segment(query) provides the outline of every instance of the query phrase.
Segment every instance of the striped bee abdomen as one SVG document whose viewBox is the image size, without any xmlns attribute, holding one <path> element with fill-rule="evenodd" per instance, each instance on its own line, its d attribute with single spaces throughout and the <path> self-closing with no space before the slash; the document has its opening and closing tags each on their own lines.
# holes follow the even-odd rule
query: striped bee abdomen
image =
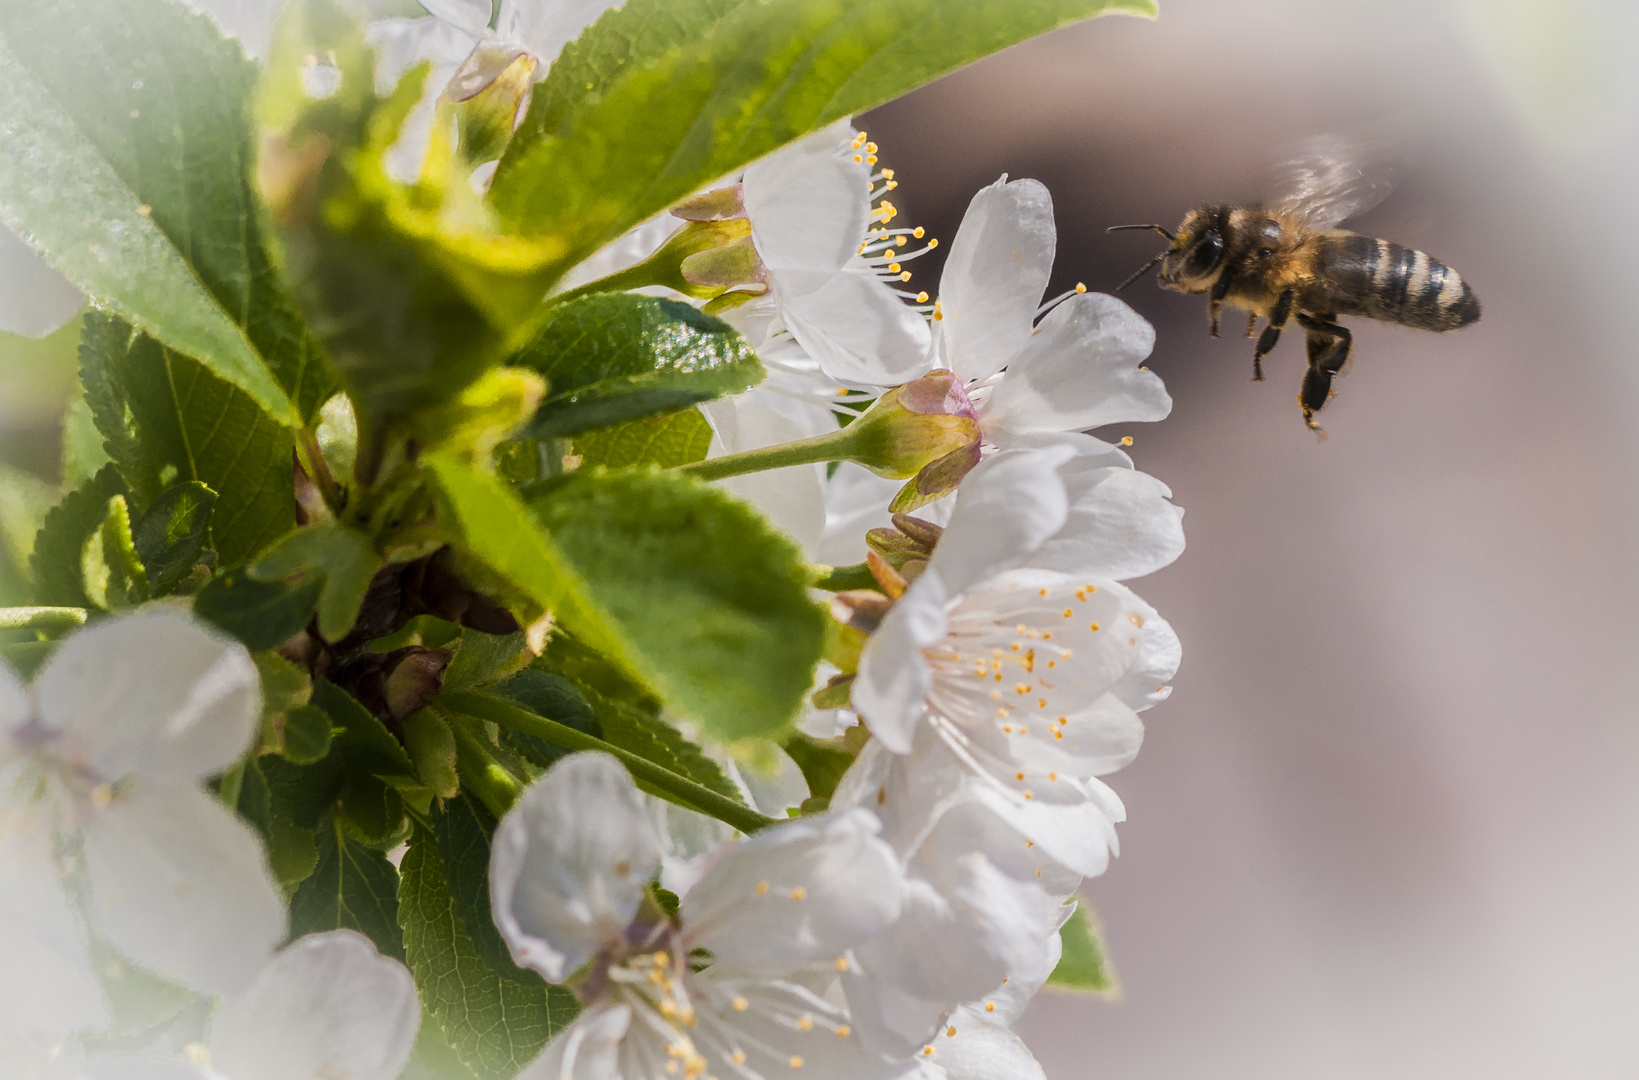
<svg viewBox="0 0 1639 1080">
<path fill-rule="evenodd" d="M 1477 296 L 1455 270 L 1426 253 L 1401 246 L 1385 240 L 1340 231 L 1323 235 L 1315 267 L 1317 281 L 1312 288 L 1317 309 L 1328 302 L 1332 314 L 1357 315 L 1433 331 L 1446 331 L 1466 326 L 1480 319 L 1480 305 Z"/>
</svg>

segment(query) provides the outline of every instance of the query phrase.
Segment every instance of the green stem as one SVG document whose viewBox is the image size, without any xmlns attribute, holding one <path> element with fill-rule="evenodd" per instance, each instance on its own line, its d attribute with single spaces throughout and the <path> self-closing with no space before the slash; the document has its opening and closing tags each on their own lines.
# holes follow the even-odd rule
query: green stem
<svg viewBox="0 0 1639 1080">
<path fill-rule="evenodd" d="M 819 463 L 849 459 L 855 432 L 851 427 L 801 440 L 722 456 L 681 466 L 676 471 L 707 481 L 790 466 Z"/>
<path fill-rule="evenodd" d="M 538 737 L 569 750 L 591 750 L 605 752 L 619 759 L 633 776 L 668 801 L 720 820 L 745 833 L 752 833 L 775 823 L 776 819 L 767 817 L 696 782 L 586 733 L 483 694 L 463 691 L 446 693 L 438 698 L 439 703 L 449 710 Z"/>
<path fill-rule="evenodd" d="M 75 607 L 12 607 L 0 609 L 0 629 L 31 629 L 49 633 L 71 630 L 85 624 L 87 617 L 87 610 Z"/>
<path fill-rule="evenodd" d="M 457 772 L 463 788 L 475 795 L 497 819 L 505 815 L 521 793 L 522 787 L 516 778 L 497 761 L 486 743 L 473 728 L 474 724 L 464 723 L 460 717 L 452 717 L 450 725 L 455 737 L 457 754 Z"/>
<path fill-rule="evenodd" d="M 838 592 L 863 589 L 881 590 L 867 563 L 861 563 L 843 566 L 812 565 L 809 570 L 815 577 L 811 583 L 813 587 L 827 591 Z"/>
</svg>

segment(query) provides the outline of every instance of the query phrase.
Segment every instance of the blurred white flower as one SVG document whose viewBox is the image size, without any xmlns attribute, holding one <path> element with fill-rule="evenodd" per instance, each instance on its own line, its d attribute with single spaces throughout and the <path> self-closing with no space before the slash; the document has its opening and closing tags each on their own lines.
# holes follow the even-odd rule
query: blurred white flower
<svg viewBox="0 0 1639 1080">
<path fill-rule="evenodd" d="M 227 768 L 245 751 L 254 733 L 260 708 L 258 672 L 244 648 L 174 611 L 154 610 L 102 621 L 65 639 L 27 691 L 0 667 L 0 956 L 0 1014 L 10 1026 L 53 1032 L 97 1026 L 107 1020 L 107 1005 L 92 969 L 74 895 L 78 895 L 96 935 L 140 966 L 196 990 L 216 994 L 242 989 L 285 933 L 284 907 L 255 834 L 201 787 L 204 779 Z"/>
<path fill-rule="evenodd" d="M 1136 713 L 1164 698 L 1180 657 L 1178 640 L 1164 620 L 1115 578 L 1157 569 L 1183 548 L 1177 512 L 1164 498 L 1165 488 L 1129 484 L 1124 466 L 1100 466 L 1096 483 L 1073 471 L 1086 463 L 1068 446 L 1011 452 L 987 460 L 963 483 L 952 518 L 925 569 L 888 613 L 864 649 L 851 697 L 875 738 L 854 769 L 866 770 L 873 755 L 898 755 L 893 767 L 914 775 L 903 785 L 913 802 L 928 802 L 930 793 L 967 791 L 1047 854 L 1082 876 L 1103 872 L 1122 811 L 1118 798 L 1095 777 L 1123 767 L 1137 752 L 1144 731 Z"/>
<path fill-rule="evenodd" d="M 267 964 L 243 993 L 227 998 L 217 1008 L 206 1044 L 190 1046 L 182 1057 L 126 1056 L 88 1060 L 59 1074 L 85 1080 L 394 1080 L 408 1062 L 420 1021 L 420 1010 L 412 976 L 402 964 L 380 955 L 368 939 L 353 931 L 339 930 L 300 938 Z"/>
<path fill-rule="evenodd" d="M 1057 241 L 1050 194 L 1035 180 L 1006 181 L 1006 177 L 976 193 L 953 242 L 940 281 L 934 331 L 935 362 L 957 373 L 979 413 L 987 445 L 1004 448 L 1033 433 L 1077 432 L 1119 422 L 1160 420 L 1170 412 L 1171 401 L 1159 377 L 1141 366 L 1154 346 L 1154 330 L 1143 318 L 1115 297 L 1077 290 L 1043 306 Z"/>
<path fill-rule="evenodd" d="M 1057 933 L 1051 936 L 1045 969 L 1034 974 L 1010 977 L 983 998 L 955 1009 L 917 1059 L 920 1069 L 920 1080 L 1044 1080 L 1044 1071 L 1014 1029 L 1025 1008 L 1057 964 L 1062 947 Z"/>
<path fill-rule="evenodd" d="M 578 990 L 587 1008 L 521 1075 L 528 1080 L 600 1080 L 617 1077 L 783 1076 L 800 1067 L 806 1076 L 853 1078 L 869 1075 L 870 1064 L 844 1011 L 813 989 L 848 965 L 847 952 L 897 917 L 904 889 L 894 854 L 877 836 L 878 824 L 868 812 L 800 818 L 723 847 L 684 899 L 676 919 L 666 917 L 648 901 L 647 886 L 661 866 L 661 845 L 631 779 L 615 759 L 591 752 L 567 756 L 527 790 L 496 831 L 489 873 L 495 921 L 516 962 L 557 983 L 584 968 Z M 710 966 L 694 971 L 698 949 L 710 954 Z"/>
<path fill-rule="evenodd" d="M 68 322 L 84 305 L 86 299 L 79 289 L 39 257 L 22 238 L 0 223 L 0 331 L 36 338 L 47 336 Z"/>
</svg>

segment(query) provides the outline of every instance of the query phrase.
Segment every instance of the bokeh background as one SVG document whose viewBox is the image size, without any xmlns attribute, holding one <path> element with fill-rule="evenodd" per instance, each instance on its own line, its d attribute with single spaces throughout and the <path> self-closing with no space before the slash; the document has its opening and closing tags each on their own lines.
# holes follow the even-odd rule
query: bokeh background
<svg viewBox="0 0 1639 1080">
<path fill-rule="evenodd" d="M 1289 140 L 1387 118 L 1411 131 L 1417 166 L 1395 195 L 1354 227 L 1432 252 L 1459 269 L 1485 303 L 1479 325 L 1444 336 L 1354 321 L 1356 360 L 1322 419 L 1331 438 L 1317 445 L 1294 405 L 1304 357 L 1301 334 L 1289 334 L 1255 385 L 1241 319 L 1229 314 L 1222 339 L 1208 339 L 1204 298 L 1160 292 L 1149 277 L 1122 294 L 1158 328 L 1153 360 L 1176 401 L 1170 419 L 1130 429 L 1138 465 L 1168 482 L 1187 514 L 1184 558 L 1135 587 L 1178 627 L 1186 651 L 1173 698 L 1149 713 L 1144 752 L 1111 782 L 1129 807 L 1120 860 L 1088 888 L 1125 991 L 1119 1004 L 1045 994 L 1029 1009 L 1022 1032 L 1053 1080 L 1639 1077 L 1639 593 L 1635 577 L 1639 348 L 1635 344 L 1639 4 L 1590 0 L 1163 0 L 1159 21 L 1105 17 L 998 55 L 878 111 L 863 122 L 902 182 L 900 205 L 940 237 L 952 236 L 971 193 L 1003 173 L 1042 180 L 1054 193 L 1060 236 L 1054 288 L 1109 289 L 1163 245 L 1157 236 L 1102 233 L 1109 224 L 1176 220 L 1200 202 L 1256 201 L 1265 166 Z"/>
<path fill-rule="evenodd" d="M 1139 465 L 1169 483 L 1187 512 L 1185 557 L 1136 587 L 1178 626 L 1186 656 L 1172 699 L 1151 712 L 1144 753 L 1112 781 L 1130 809 L 1118 862 L 1089 887 L 1125 990 L 1121 1002 L 1042 995 L 1022 1028 L 1052 1080 L 1639 1077 L 1639 463 L 1639 238 L 1638 4 L 1615 0 L 1164 0 L 1161 19 L 1101 18 L 1006 52 L 877 111 L 863 121 L 898 174 L 905 211 L 948 242 L 973 191 L 1004 173 L 1043 180 L 1056 196 L 1060 238 L 1055 288 L 1108 289 L 1158 249 L 1157 237 L 1103 235 L 1108 224 L 1176 220 L 1197 202 L 1256 200 L 1263 167 L 1292 139 L 1390 117 L 1415 134 L 1416 171 L 1357 227 L 1434 253 L 1462 271 L 1485 302 L 1479 325 L 1444 337 L 1355 321 L 1356 361 L 1323 419 L 1332 438 L 1319 445 L 1297 416 L 1302 335 L 1289 334 L 1257 385 L 1235 318 L 1211 341 L 1203 301 L 1136 283 L 1123 295 L 1158 327 L 1154 359 L 1177 403 L 1168 421 L 1128 429 Z M 60 415 L 74 378 L 73 327 L 42 343 L 0 337 L 0 461 L 49 477 L 60 467 Z M 936 282 L 937 260 L 918 265 L 920 288 Z M 11 552 L 33 538 L 0 536 Z"/>
</svg>

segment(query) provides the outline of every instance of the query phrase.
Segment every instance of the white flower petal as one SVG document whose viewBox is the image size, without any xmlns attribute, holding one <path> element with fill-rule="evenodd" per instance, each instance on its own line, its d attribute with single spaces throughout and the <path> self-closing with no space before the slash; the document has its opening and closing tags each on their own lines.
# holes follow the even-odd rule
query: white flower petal
<svg viewBox="0 0 1639 1080">
<path fill-rule="evenodd" d="M 757 507 L 771 522 L 798 542 L 807 552 L 817 545 L 825 526 L 823 465 L 796 465 L 720 480 L 720 486 Z M 789 418 L 756 399 L 755 392 L 703 404 L 702 410 L 715 431 L 711 456 L 740 452 L 797 440 L 807 435 Z"/>
<path fill-rule="evenodd" d="M 564 757 L 528 789 L 496 828 L 490 867 L 490 883 L 494 920 L 515 961 L 556 982 L 571 974 L 604 946 L 619 939 L 636 914 L 648 882 L 661 866 L 661 846 L 630 776 L 614 757 L 585 751 Z"/>
<path fill-rule="evenodd" d="M 525 47 L 539 62 L 536 79 L 543 79 L 565 45 L 579 37 L 583 31 L 609 10 L 620 6 L 625 0 L 502 0 L 496 35 Z"/>
<path fill-rule="evenodd" d="M 908 752 L 913 734 L 925 708 L 925 701 L 932 684 L 932 672 L 921 650 L 939 641 L 946 634 L 945 591 L 939 573 L 931 568 L 919 577 L 890 611 L 864 648 L 852 692 L 853 706 L 870 725 L 874 736 L 896 752 Z"/>
<path fill-rule="evenodd" d="M 986 379 L 1009 364 L 1030 339 L 1036 313 L 1050 276 L 1056 241 L 1051 199 L 1045 187 L 1033 179 L 1007 182 L 1005 177 L 975 194 L 953 242 L 941 277 L 939 292 L 941 321 L 937 323 L 942 360 L 966 382 Z"/>
<path fill-rule="evenodd" d="M 1030 566 L 1073 574 L 1084 574 L 1120 581 L 1147 575 L 1173 562 L 1184 551 L 1183 510 L 1169 502 L 1170 489 L 1154 477 L 1127 467 L 1100 466 L 1074 458 L 1059 469 L 1070 503 L 1064 526 L 1031 557 Z"/>
<path fill-rule="evenodd" d="M 1070 297 L 1048 313 L 992 391 L 981 412 L 986 433 L 1083 430 L 1113 423 L 1160 420 L 1169 413 L 1172 403 L 1159 376 L 1140 367 L 1154 347 L 1154 327 L 1121 301 L 1105 294 L 1087 293 Z"/>
<path fill-rule="evenodd" d="M 884 1075 L 882 1064 L 868 1060 L 846 1012 L 803 986 L 791 982 L 743 977 L 712 967 L 695 978 L 692 989 L 697 995 L 697 1024 L 688 1034 L 708 1064 L 707 1075 L 765 1078 L 818 1077 L 828 1080 L 873 1080 Z"/>
<path fill-rule="evenodd" d="M 256 729 L 261 705 L 258 673 L 243 645 L 174 610 L 149 610 L 96 623 L 67 637 L 35 679 L 33 688 L 41 725 L 62 734 L 55 754 L 109 782 L 135 775 L 165 783 L 193 783 L 226 768 L 245 751 Z"/>
<path fill-rule="evenodd" d="M 930 570 L 940 573 L 950 596 L 957 596 L 979 580 L 1023 564 L 1041 545 L 1060 531 L 1070 510 L 1065 485 L 1057 469 L 1075 453 L 1068 445 L 1039 450 L 1004 452 L 982 461 L 961 483 L 952 517 L 930 561 Z"/>
<path fill-rule="evenodd" d="M 880 826 L 874 817 L 861 809 L 792 820 L 725 847 L 705 874 L 682 901 L 681 918 L 690 946 L 709 949 L 718 963 L 739 972 L 781 974 L 813 960 L 835 958 L 887 925 L 898 915 L 902 885 L 894 852 L 878 836 Z"/>
<path fill-rule="evenodd" d="M 492 13 L 491 0 L 419 0 L 421 6 L 435 17 L 475 37 L 481 36 L 486 32 Z"/>
<path fill-rule="evenodd" d="M 866 234 L 870 212 L 870 168 L 846 153 L 854 134 L 850 121 L 843 120 L 752 163 L 746 168 L 742 188 L 743 205 L 751 226 L 753 244 L 779 290 L 792 299 L 820 285 L 850 262 Z"/>
<path fill-rule="evenodd" d="M 1181 644 L 1172 627 L 1146 604 L 1134 595 L 1132 605 L 1144 620 L 1139 642 L 1139 654 L 1133 666 L 1111 689 L 1110 693 L 1136 711 L 1142 711 L 1167 698 L 1171 692 L 1170 682 L 1175 676 L 1181 662 Z"/>
<path fill-rule="evenodd" d="M 894 386 L 923 375 L 930 367 L 930 334 L 925 318 L 884 282 L 874 276 L 862 259 L 856 258 L 821 285 L 794 296 L 783 292 L 778 276 L 774 282 L 783 320 L 790 332 L 829 377 L 853 385 Z"/>
<path fill-rule="evenodd" d="M 618 1080 L 623 1074 L 619 1067 L 622 1045 L 630 1027 L 631 1011 L 627 1005 L 595 1006 L 585 1012 L 548 1044 L 541 1054 L 518 1074 L 515 1080 Z"/>
<path fill-rule="evenodd" d="M 210 1046 L 212 1067 L 234 1080 L 394 1080 L 407 1062 L 421 1017 L 411 973 L 400 963 L 382 956 L 368 939 L 354 931 L 342 930 L 300 938 L 264 967 L 246 992 L 221 1004 L 212 1026 Z"/>
<path fill-rule="evenodd" d="M 1124 807 L 1113 791 L 1096 779 L 1076 780 L 1062 778 L 1057 782 L 1031 789 L 1032 798 L 986 785 L 973 785 L 973 796 L 1033 843 L 1042 848 L 1044 854 L 1070 870 L 1087 878 L 1102 874 L 1118 845 L 1114 825 L 1125 819 Z"/>
<path fill-rule="evenodd" d="M 936 1037 L 933 1041 L 937 1061 L 949 1080 L 1044 1080 L 1044 1071 L 1021 1038 L 1008 1027 L 985 1014 L 963 1010 L 951 1018 L 946 1031 L 955 1030 L 954 1035 Z"/>
<path fill-rule="evenodd" d="M 865 533 L 872 528 L 887 527 L 892 523 L 888 506 L 904 481 L 878 476 L 862 466 L 852 462 L 841 462 L 825 484 L 826 527 L 815 555 L 817 562 L 835 566 L 856 564 L 865 560 L 867 551 Z"/>
<path fill-rule="evenodd" d="M 0 1027 L 56 1033 L 104 1025 L 111 1019 L 102 990 L 94 973 L 81 928 L 62 885 L 52 850 L 52 825 L 46 805 L 17 790 L 22 769 L 0 770 L 0 958 Z"/>
<path fill-rule="evenodd" d="M 86 807 L 82 822 L 90 915 L 102 938 L 133 961 L 167 978 L 208 993 L 233 993 L 247 985 L 285 934 L 285 906 L 268 870 L 260 842 L 250 828 L 206 793 L 194 788 L 165 786 L 137 781 L 102 808 Z"/>
<path fill-rule="evenodd" d="M 85 303 L 85 297 L 74 285 L 44 262 L 15 232 L 0 223 L 0 331 L 36 338 L 47 336 L 68 322 Z"/>
</svg>

